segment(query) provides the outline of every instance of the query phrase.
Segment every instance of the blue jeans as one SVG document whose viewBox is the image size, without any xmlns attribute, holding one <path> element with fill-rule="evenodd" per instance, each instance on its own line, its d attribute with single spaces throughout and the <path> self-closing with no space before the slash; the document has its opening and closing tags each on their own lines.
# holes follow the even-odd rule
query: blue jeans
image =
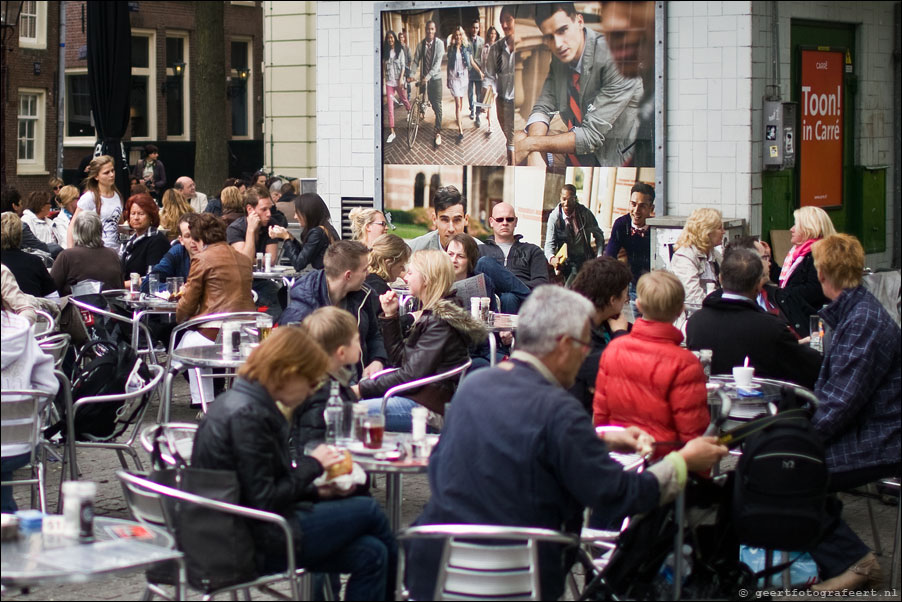
<svg viewBox="0 0 902 602">
<path fill-rule="evenodd" d="M 518 313 L 520 305 L 529 295 L 531 291 L 527 286 L 497 261 L 489 257 L 482 257 L 476 262 L 475 272 L 484 274 L 493 282 L 494 289 L 500 300 L 500 309 L 502 313 L 514 314 Z"/>
<path fill-rule="evenodd" d="M 481 102 L 479 95 L 482 88 L 482 79 L 474 79 L 471 77 L 468 84 L 468 103 L 470 114 L 478 115 L 483 110 L 479 107 L 474 107 L 475 103 Z"/>
<path fill-rule="evenodd" d="M 369 497 L 358 496 L 348 498 L 319 502 L 313 505 L 311 510 L 304 509 L 295 511 L 304 537 L 301 553 L 297 559 L 298 565 L 315 572 L 334 573 L 350 573 L 345 600 L 393 600 L 395 571 L 398 549 L 386 516 L 376 501 Z"/>
<path fill-rule="evenodd" d="M 385 430 L 392 432 L 403 432 L 408 433 L 412 431 L 412 425 L 411 410 L 419 404 L 413 400 L 402 397 L 392 397 L 388 399 L 385 414 Z M 374 398 L 360 401 L 368 408 L 370 413 L 380 412 L 382 405 L 382 398 Z"/>
<path fill-rule="evenodd" d="M 4 481 L 8 481 L 12 480 L 13 472 L 27 465 L 30 459 L 30 454 L 25 454 L 9 457 L 0 461 L 0 480 Z M 3 513 L 13 513 L 18 509 L 13 496 L 13 490 L 12 486 L 3 486 L 0 489 L 0 505 Z"/>
</svg>

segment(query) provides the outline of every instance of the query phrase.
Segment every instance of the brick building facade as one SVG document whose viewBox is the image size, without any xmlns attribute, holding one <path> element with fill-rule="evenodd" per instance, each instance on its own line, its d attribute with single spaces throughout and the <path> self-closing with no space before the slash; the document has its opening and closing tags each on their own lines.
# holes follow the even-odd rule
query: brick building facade
<svg viewBox="0 0 902 602">
<path fill-rule="evenodd" d="M 260 2 L 230 2 L 224 4 L 225 41 L 223 51 L 226 79 L 222 85 L 222 96 L 215 99 L 199 98 L 194 92 L 195 33 L 202 24 L 195 18 L 195 2 L 129 2 L 132 33 L 132 64 L 130 124 L 125 139 L 130 165 L 140 159 L 143 146 L 151 142 L 159 147 L 170 186 L 177 176 L 194 174 L 196 128 L 193 117 L 213 100 L 226 103 L 230 122 L 225 124 L 229 146 L 229 175 L 236 176 L 252 173 L 262 165 L 263 54 L 262 13 Z M 93 151 L 95 133 L 91 117 L 87 72 L 86 7 L 83 1 L 26 3 L 45 13 L 46 49 L 24 48 L 12 37 L 14 51 L 9 62 L 9 98 L 4 98 L 5 114 L 3 141 L 6 164 L 4 182 L 26 192 L 45 187 L 47 179 L 60 171 L 67 184 L 80 181 L 79 166 Z M 12 108 L 31 90 L 45 103 L 36 124 L 42 133 L 44 160 L 28 166 L 17 160 L 21 116 Z M 61 3 L 65 8 L 66 39 L 63 66 L 65 81 L 60 92 L 58 44 L 60 37 Z M 63 157 L 57 154 L 58 95 L 65 94 L 65 113 L 62 126 Z M 35 76 L 39 64 L 41 73 Z"/>
</svg>

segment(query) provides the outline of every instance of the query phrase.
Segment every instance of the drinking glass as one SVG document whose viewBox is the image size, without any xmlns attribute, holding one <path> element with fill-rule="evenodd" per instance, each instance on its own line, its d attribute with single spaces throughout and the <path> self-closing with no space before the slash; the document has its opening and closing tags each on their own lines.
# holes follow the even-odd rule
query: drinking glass
<svg viewBox="0 0 902 602">
<path fill-rule="evenodd" d="M 385 423 L 384 415 L 380 413 L 376 413 L 368 415 L 363 424 L 364 446 L 369 449 L 381 449 L 383 442 Z"/>
</svg>

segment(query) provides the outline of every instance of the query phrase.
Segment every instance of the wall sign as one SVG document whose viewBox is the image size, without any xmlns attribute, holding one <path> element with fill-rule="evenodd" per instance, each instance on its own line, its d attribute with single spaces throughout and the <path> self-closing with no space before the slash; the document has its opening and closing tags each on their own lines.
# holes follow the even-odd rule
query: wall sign
<svg viewBox="0 0 902 602">
<path fill-rule="evenodd" d="M 844 53 L 840 50 L 802 50 L 801 67 L 801 103 L 800 186 L 800 204 L 804 206 L 837 207 L 842 205 L 843 165 L 843 96 Z"/>
</svg>

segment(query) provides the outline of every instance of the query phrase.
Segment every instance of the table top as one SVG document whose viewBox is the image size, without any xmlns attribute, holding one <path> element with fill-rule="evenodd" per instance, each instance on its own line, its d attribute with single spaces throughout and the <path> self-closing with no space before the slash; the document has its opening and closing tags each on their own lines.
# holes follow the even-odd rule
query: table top
<svg viewBox="0 0 902 602">
<path fill-rule="evenodd" d="M 752 397 L 741 394 L 731 375 L 712 375 L 709 382 L 722 385 L 722 391 L 729 396 L 732 404 L 730 418 L 741 419 L 750 419 L 762 414 L 768 413 L 768 404 L 778 405 L 781 400 L 783 387 L 788 387 L 794 390 L 804 399 L 815 403 L 816 399 L 811 391 L 794 383 L 764 378 L 753 378 L 753 388 L 749 390 L 760 392 L 761 396 Z M 720 405 L 720 400 L 718 396 L 711 394 L 708 401 L 709 405 Z"/>
<path fill-rule="evenodd" d="M 366 472 L 413 474 L 425 473 L 428 469 L 429 458 L 413 458 L 409 457 L 397 460 L 378 459 L 378 455 L 358 453 L 351 451 L 354 462 L 360 465 Z M 410 434 L 385 433 L 384 443 L 396 443 L 403 444 L 409 451 Z M 437 439 L 437 435 L 431 436 Z"/>
<path fill-rule="evenodd" d="M 284 278 L 295 278 L 299 273 L 291 266 L 275 266 L 269 272 L 255 270 L 253 273 L 253 279 L 263 279 L 278 280 Z"/>
<path fill-rule="evenodd" d="M 62 535 L 36 532 L 21 536 L 17 541 L 2 542 L 1 574 L 4 586 L 20 587 L 41 584 L 86 582 L 106 574 L 143 568 L 161 561 L 181 558 L 182 554 L 174 548 L 174 538 L 163 530 L 127 520 L 95 516 L 94 525 L 96 542 L 82 544 L 75 538 Z"/>
<path fill-rule="evenodd" d="M 221 344 L 212 344 L 210 345 L 177 348 L 171 352 L 171 359 L 193 367 L 212 368 L 237 368 L 244 364 L 248 357 L 240 353 L 235 353 L 223 354 Z"/>
<path fill-rule="evenodd" d="M 139 309 L 148 309 L 164 311 L 170 311 L 175 312 L 178 304 L 177 301 L 168 301 L 156 296 L 147 295 L 143 293 L 138 299 L 130 299 L 127 295 L 121 299 L 131 307 Z"/>
</svg>

